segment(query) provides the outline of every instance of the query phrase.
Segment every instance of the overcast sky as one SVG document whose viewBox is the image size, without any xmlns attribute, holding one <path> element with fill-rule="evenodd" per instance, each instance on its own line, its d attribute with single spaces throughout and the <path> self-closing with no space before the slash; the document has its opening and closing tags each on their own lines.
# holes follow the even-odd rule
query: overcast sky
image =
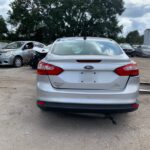
<svg viewBox="0 0 150 150">
<path fill-rule="evenodd" d="M 126 11 L 125 9 L 125 11 L 121 17 L 119 17 L 119 24 L 124 26 L 123 31 L 123 35 L 125 35 L 130 31 L 135 30 L 139 30 L 139 31 L 142 35 L 143 33 L 146 28 L 150 28 L 150 0 L 124 0 L 125 4 Z M 7 18 L 7 12 L 9 8 L 9 3 L 14 0 L 0 0 L 0 15 L 3 15 L 4 18 Z"/>
</svg>

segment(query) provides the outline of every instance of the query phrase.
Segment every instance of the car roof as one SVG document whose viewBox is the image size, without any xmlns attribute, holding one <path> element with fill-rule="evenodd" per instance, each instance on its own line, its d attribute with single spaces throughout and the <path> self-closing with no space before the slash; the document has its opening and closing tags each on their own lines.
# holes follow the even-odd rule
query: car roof
<svg viewBox="0 0 150 150">
<path fill-rule="evenodd" d="M 26 43 L 30 42 L 37 43 L 41 43 L 37 41 L 13 41 L 16 42 L 25 42 Z M 43 44 L 42 42 L 41 44 Z"/>
<path fill-rule="evenodd" d="M 84 40 L 84 37 L 62 37 L 64 38 L 60 38 L 55 41 L 62 41 L 75 40 Z M 98 37 L 86 37 L 86 40 L 92 40 L 97 41 L 95 40 L 108 41 L 115 41 L 113 40 L 108 38 Z"/>
<path fill-rule="evenodd" d="M 31 42 L 36 43 L 40 43 L 44 45 L 43 43 L 36 41 L 14 41 L 10 43 L 19 42 L 23 42 L 27 43 Z"/>
</svg>

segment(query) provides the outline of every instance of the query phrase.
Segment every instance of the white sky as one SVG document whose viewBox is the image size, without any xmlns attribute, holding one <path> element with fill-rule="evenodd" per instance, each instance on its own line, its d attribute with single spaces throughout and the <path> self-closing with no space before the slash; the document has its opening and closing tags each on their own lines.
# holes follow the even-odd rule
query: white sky
<svg viewBox="0 0 150 150">
<path fill-rule="evenodd" d="M 126 35 L 129 31 L 135 30 L 139 30 L 139 31 L 142 35 L 143 33 L 146 28 L 150 28 L 150 0 L 124 0 L 126 9 L 122 16 L 119 17 L 119 24 L 124 26 L 122 35 Z M 9 7 L 9 3 L 14 0 L 0 0 L 0 15 L 2 15 L 6 20 L 7 16 L 7 14 Z"/>
<path fill-rule="evenodd" d="M 122 16 L 119 17 L 119 21 L 121 21 L 118 23 L 124 26 L 123 31 L 123 35 L 125 35 L 130 31 L 134 30 L 138 30 L 141 34 L 143 34 L 145 29 L 150 28 L 150 0 L 124 0 L 125 4 L 125 7 L 126 9 Z"/>
</svg>

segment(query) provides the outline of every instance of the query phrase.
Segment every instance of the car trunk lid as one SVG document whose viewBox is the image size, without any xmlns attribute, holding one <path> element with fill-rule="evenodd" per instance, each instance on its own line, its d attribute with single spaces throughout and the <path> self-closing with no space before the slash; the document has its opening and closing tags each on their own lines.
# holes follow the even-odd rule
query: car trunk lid
<svg viewBox="0 0 150 150">
<path fill-rule="evenodd" d="M 110 91 L 116 90 L 120 90 L 124 89 L 127 83 L 129 76 L 120 76 L 118 75 L 113 71 L 117 68 L 125 65 L 129 63 L 131 61 L 127 58 L 122 58 L 120 54 L 120 58 L 119 56 L 111 57 L 105 56 L 101 57 L 97 56 L 74 56 L 66 57 L 64 56 L 63 58 L 58 56 L 59 57 L 54 57 L 49 60 L 49 63 L 58 66 L 64 70 L 62 73 L 56 76 L 52 75 L 48 75 L 51 83 L 54 88 L 61 89 L 71 89 L 90 90 L 88 89 L 95 90 L 112 90 Z"/>
</svg>

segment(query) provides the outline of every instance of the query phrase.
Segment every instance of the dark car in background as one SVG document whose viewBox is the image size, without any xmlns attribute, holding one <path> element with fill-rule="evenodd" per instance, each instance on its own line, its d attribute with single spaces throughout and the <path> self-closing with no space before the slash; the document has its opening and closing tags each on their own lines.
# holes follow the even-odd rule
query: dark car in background
<svg viewBox="0 0 150 150">
<path fill-rule="evenodd" d="M 140 45 L 136 50 L 136 56 L 143 57 L 150 57 L 150 46 L 148 45 Z"/>
<path fill-rule="evenodd" d="M 130 44 L 126 43 L 121 43 L 120 45 L 121 47 L 128 56 L 133 57 L 135 56 L 135 50 Z"/>
<path fill-rule="evenodd" d="M 132 46 L 135 50 L 141 45 L 132 45 Z"/>
</svg>

